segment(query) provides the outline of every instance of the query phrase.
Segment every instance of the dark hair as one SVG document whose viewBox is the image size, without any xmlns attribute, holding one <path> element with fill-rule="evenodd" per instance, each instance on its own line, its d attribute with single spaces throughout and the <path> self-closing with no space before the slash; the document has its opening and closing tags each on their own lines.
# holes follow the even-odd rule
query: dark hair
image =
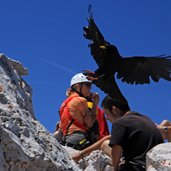
<svg viewBox="0 0 171 171">
<path fill-rule="evenodd" d="M 111 111 L 112 110 L 112 106 L 115 106 L 119 109 L 123 111 L 129 111 L 130 109 L 129 104 L 128 103 L 124 103 L 116 99 L 111 97 L 108 95 L 102 100 L 101 106 L 105 108 L 106 109 L 110 110 Z"/>
</svg>

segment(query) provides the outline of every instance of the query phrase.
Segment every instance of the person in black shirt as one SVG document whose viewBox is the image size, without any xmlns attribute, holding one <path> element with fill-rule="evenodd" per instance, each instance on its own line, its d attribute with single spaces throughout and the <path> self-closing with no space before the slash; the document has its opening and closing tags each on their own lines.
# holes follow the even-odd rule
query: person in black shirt
<svg viewBox="0 0 171 171">
<path fill-rule="evenodd" d="M 124 104 L 113 98 L 107 95 L 102 102 L 102 106 L 106 115 L 107 119 L 113 123 L 112 126 L 111 137 L 108 145 L 112 148 L 111 152 L 112 160 L 114 167 L 114 171 L 132 171 L 136 170 L 141 171 L 145 171 L 146 161 L 146 154 L 150 149 L 159 144 L 164 142 L 161 134 L 154 123 L 147 116 L 134 112 L 130 111 L 129 104 Z M 122 157 L 124 162 L 120 163 L 120 162 Z"/>
</svg>

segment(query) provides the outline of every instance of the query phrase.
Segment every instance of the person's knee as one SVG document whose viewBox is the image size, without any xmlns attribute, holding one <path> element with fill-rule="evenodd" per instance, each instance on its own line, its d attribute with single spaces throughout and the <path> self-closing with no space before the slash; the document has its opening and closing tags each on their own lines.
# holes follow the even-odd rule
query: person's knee
<svg viewBox="0 0 171 171">
<path fill-rule="evenodd" d="M 103 152 L 105 148 L 106 150 L 107 145 L 108 147 L 109 141 L 110 140 L 105 140 L 101 145 L 101 149 Z"/>
<path fill-rule="evenodd" d="M 101 149 L 100 147 L 101 151 L 102 151 L 107 155 L 110 157 L 111 157 L 111 147 L 107 144 L 109 144 L 109 140 L 105 140 L 101 145 Z"/>
</svg>

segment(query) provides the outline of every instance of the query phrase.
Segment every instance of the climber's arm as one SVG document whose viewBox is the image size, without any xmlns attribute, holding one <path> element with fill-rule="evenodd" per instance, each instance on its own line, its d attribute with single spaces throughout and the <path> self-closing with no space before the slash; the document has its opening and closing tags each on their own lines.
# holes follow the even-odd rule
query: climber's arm
<svg viewBox="0 0 171 171">
<path fill-rule="evenodd" d="M 107 136 L 106 136 L 101 139 L 90 146 L 85 149 L 81 151 L 84 155 L 87 155 L 91 153 L 92 151 L 97 150 L 101 150 L 101 146 L 104 141 L 109 140 L 111 136 L 109 135 Z"/>
<path fill-rule="evenodd" d="M 113 145 L 112 148 L 112 155 L 111 153 L 112 157 L 112 162 L 114 167 L 114 171 L 118 171 L 117 170 L 119 166 L 121 155 L 122 151 L 122 147 L 119 145 Z"/>
<path fill-rule="evenodd" d="M 81 151 L 80 151 L 76 153 L 71 156 L 72 159 L 78 161 L 81 157 L 89 155 L 92 151 L 99 150 L 103 150 L 103 145 L 102 145 L 105 141 L 110 139 L 111 136 L 109 135 L 107 136 L 106 136 L 101 139 L 90 146 Z M 111 153 L 109 152 L 107 152 L 103 151 L 107 154 Z M 109 142 L 108 140 L 107 142 Z"/>
</svg>

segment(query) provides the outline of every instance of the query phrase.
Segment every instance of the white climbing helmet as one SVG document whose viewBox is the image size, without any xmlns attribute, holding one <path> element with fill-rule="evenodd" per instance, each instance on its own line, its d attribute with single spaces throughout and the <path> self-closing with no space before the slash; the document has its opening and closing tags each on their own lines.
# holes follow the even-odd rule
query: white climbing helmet
<svg viewBox="0 0 171 171">
<path fill-rule="evenodd" d="M 71 80 L 70 86 L 72 86 L 77 83 L 87 82 L 92 83 L 90 80 L 88 80 L 86 76 L 82 73 L 77 73 L 79 74 L 74 75 Z"/>
</svg>

